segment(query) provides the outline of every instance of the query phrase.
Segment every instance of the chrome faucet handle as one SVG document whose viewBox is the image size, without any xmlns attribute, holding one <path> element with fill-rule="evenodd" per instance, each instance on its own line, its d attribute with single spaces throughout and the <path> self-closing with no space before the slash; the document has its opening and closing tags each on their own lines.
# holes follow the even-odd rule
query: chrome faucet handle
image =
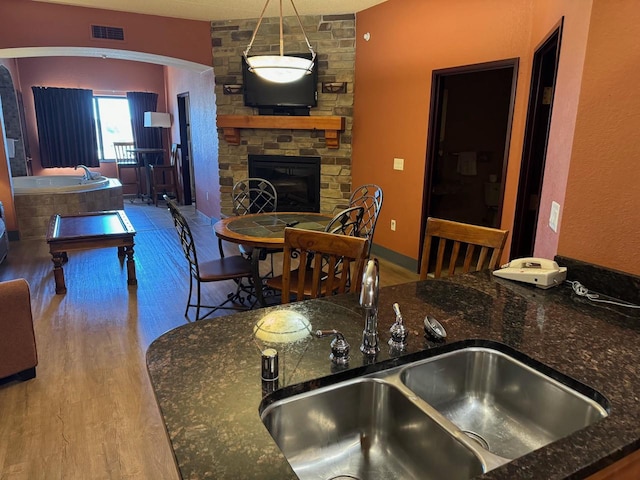
<svg viewBox="0 0 640 480">
<path fill-rule="evenodd" d="M 391 347 L 399 350 L 403 350 L 406 346 L 408 342 L 407 338 L 409 333 L 405 327 L 403 323 L 403 318 L 398 303 L 393 303 L 393 309 L 396 315 L 396 319 L 390 330 L 391 337 L 388 342 Z"/>
<path fill-rule="evenodd" d="M 330 342 L 331 353 L 329 357 L 334 364 L 339 365 L 347 365 L 350 358 L 349 356 L 350 346 L 342 333 L 334 329 L 328 330 L 317 330 L 314 334 L 317 338 L 321 338 L 334 335 L 334 339 Z"/>
</svg>

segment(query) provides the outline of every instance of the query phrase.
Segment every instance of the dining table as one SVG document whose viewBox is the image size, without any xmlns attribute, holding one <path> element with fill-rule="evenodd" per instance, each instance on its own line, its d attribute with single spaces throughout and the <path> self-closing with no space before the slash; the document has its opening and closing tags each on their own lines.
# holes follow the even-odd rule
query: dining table
<svg viewBox="0 0 640 480">
<path fill-rule="evenodd" d="M 323 231 L 328 223 L 332 220 L 333 216 L 327 214 L 311 212 L 272 212 L 270 213 L 260 213 L 237 216 L 231 216 L 220 220 L 215 223 L 213 228 L 217 237 L 223 240 L 248 247 L 252 247 L 251 261 L 253 282 L 255 287 L 255 293 L 257 301 L 260 306 L 267 306 L 263 292 L 263 279 L 260 274 L 259 261 L 263 250 L 282 250 L 284 246 L 284 231 L 286 227 L 291 227 L 317 231 Z"/>
</svg>

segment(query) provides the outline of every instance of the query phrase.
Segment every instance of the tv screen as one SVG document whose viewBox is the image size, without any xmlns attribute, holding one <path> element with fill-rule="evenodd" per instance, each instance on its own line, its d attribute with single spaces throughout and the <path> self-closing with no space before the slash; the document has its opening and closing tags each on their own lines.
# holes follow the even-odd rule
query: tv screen
<svg viewBox="0 0 640 480">
<path fill-rule="evenodd" d="M 249 71 L 246 61 L 242 56 L 244 92 L 244 100 L 245 106 L 258 108 L 260 114 L 308 115 L 311 107 L 317 106 L 317 86 L 318 80 L 317 65 L 313 68 L 312 72 L 295 82 L 283 84 L 268 81 Z M 290 55 L 311 58 L 311 54 L 287 54 Z"/>
</svg>

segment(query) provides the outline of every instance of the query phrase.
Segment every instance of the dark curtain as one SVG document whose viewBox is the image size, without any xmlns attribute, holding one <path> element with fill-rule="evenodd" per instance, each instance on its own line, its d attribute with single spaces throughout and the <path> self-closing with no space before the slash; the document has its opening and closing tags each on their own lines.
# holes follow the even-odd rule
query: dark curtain
<svg viewBox="0 0 640 480">
<path fill-rule="evenodd" d="M 96 129 L 93 108 L 93 92 L 90 90 L 32 86 L 34 100 L 41 162 L 42 168 L 61 167 L 72 167 L 81 164 L 91 167 L 99 167 Z"/>
<path fill-rule="evenodd" d="M 162 148 L 162 143 L 161 128 L 156 128 L 144 127 L 144 112 L 150 111 L 155 113 L 157 105 L 158 94 L 154 93 L 140 92 L 127 92 L 131 121 L 135 146 L 138 148 Z"/>
</svg>

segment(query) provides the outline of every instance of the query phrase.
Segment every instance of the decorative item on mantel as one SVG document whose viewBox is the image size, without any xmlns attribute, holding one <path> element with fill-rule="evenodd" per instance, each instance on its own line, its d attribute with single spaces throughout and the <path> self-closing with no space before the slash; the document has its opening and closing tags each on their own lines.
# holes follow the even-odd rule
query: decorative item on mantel
<svg viewBox="0 0 640 480">
<path fill-rule="evenodd" d="M 226 95 L 234 95 L 243 93 L 243 85 L 241 84 L 224 84 L 223 87 L 223 94 Z"/>
<path fill-rule="evenodd" d="M 314 65 L 316 55 L 307 37 L 297 10 L 293 1 L 294 0 L 290 0 L 299 25 L 310 53 L 310 59 L 298 56 L 284 55 L 282 0 L 279 0 L 279 39 L 280 55 L 257 55 L 249 57 L 248 55 L 252 46 L 266 10 L 271 0 L 266 0 L 265 4 L 249 43 L 243 54 L 251 72 L 267 80 L 279 83 L 288 83 L 293 82 L 311 73 Z"/>
<path fill-rule="evenodd" d="M 322 82 L 322 93 L 344 94 L 347 93 L 347 82 Z"/>
</svg>

